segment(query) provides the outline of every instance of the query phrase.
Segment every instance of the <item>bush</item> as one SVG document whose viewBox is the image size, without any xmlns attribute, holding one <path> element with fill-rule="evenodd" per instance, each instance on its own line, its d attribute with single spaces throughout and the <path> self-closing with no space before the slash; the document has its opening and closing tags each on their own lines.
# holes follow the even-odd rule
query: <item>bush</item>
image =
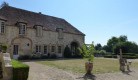
<svg viewBox="0 0 138 80">
<path fill-rule="evenodd" d="M 83 58 L 82 55 L 72 55 L 72 58 Z"/>
<path fill-rule="evenodd" d="M 50 56 L 50 59 L 56 59 L 58 57 L 56 56 L 58 55 L 54 54 Z"/>
<path fill-rule="evenodd" d="M 28 79 L 29 71 L 29 66 L 18 61 L 11 59 L 11 61 L 13 68 L 13 80 L 27 80 Z"/>
<path fill-rule="evenodd" d="M 122 55 L 126 55 L 135 56 L 137 54 L 133 53 L 122 53 Z M 118 53 L 119 55 L 121 54 L 119 53 Z"/>
<path fill-rule="evenodd" d="M 30 56 L 28 55 L 21 55 L 23 56 L 19 56 L 18 59 L 19 60 L 28 60 Z"/>
<path fill-rule="evenodd" d="M 64 57 L 69 58 L 71 57 L 71 51 L 69 47 L 65 47 L 64 53 Z"/>
<path fill-rule="evenodd" d="M 42 58 L 40 59 L 48 59 L 49 57 L 44 55 L 40 57 Z"/>
<path fill-rule="evenodd" d="M 138 58 L 137 56 L 124 55 L 122 55 L 122 58 L 130 59 L 134 59 Z M 104 55 L 104 58 L 112 58 L 112 55 Z M 117 55 L 113 55 L 113 58 L 117 58 Z"/>
<path fill-rule="evenodd" d="M 7 50 L 8 48 L 9 47 L 5 44 L 4 43 L 1 47 L 2 50 Z"/>
<path fill-rule="evenodd" d="M 39 59 L 41 58 L 39 57 L 35 57 L 37 56 L 34 57 L 28 58 L 32 60 Z"/>
</svg>

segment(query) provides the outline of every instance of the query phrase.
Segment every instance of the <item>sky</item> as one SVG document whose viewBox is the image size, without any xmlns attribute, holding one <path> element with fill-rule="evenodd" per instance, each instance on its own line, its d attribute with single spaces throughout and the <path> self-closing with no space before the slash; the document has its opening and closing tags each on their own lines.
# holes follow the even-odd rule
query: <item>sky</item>
<svg viewBox="0 0 138 80">
<path fill-rule="evenodd" d="M 43 14 L 53 16 L 64 19 L 80 31 L 86 35 L 85 38 L 85 44 L 91 44 L 93 40 L 95 44 L 100 43 L 102 46 L 107 45 L 108 40 L 113 37 L 113 36 L 118 37 L 121 35 L 126 35 L 128 39 L 128 41 L 136 42 L 138 45 L 138 4 L 138 0 L 0 0 L 1 4 L 4 1 L 8 3 L 9 5 L 10 6 L 18 8 L 23 9 L 34 12 L 40 12 Z"/>
</svg>

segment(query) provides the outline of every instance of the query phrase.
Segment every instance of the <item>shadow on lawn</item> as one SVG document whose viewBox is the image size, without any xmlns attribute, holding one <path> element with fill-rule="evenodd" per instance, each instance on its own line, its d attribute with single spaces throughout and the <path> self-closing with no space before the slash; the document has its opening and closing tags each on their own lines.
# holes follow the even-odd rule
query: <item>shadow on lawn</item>
<svg viewBox="0 0 138 80">
<path fill-rule="evenodd" d="M 83 78 L 85 80 L 89 79 L 90 80 L 96 80 L 96 76 L 92 74 L 86 74 L 82 77 L 77 78 L 75 79 L 79 79 Z"/>
<path fill-rule="evenodd" d="M 134 71 L 126 71 L 122 72 L 123 74 L 130 75 L 129 73 L 132 72 L 136 72 Z"/>
</svg>

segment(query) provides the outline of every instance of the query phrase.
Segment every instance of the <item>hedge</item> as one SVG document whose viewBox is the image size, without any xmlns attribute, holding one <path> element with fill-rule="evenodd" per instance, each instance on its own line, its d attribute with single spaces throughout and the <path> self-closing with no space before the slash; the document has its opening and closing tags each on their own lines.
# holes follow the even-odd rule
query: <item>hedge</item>
<svg viewBox="0 0 138 80">
<path fill-rule="evenodd" d="M 133 53 L 122 53 L 122 55 L 126 55 L 135 56 L 137 54 Z M 120 53 L 117 54 L 120 55 Z"/>
<path fill-rule="evenodd" d="M 138 58 L 138 56 L 134 56 L 126 55 L 122 55 L 122 58 L 133 59 L 134 59 Z M 112 58 L 112 55 L 104 55 L 104 58 Z M 113 55 L 113 58 L 117 58 L 117 55 Z"/>
<path fill-rule="evenodd" d="M 28 79 L 29 71 L 29 66 L 18 61 L 11 59 L 11 61 L 13 68 L 13 80 L 27 80 Z"/>
</svg>

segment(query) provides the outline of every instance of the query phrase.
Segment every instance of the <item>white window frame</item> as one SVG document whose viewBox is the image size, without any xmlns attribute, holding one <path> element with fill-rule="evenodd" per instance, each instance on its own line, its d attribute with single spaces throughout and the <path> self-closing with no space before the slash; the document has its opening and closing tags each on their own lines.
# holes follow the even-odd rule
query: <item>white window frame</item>
<svg viewBox="0 0 138 80">
<path fill-rule="evenodd" d="M 40 53 L 41 51 L 41 46 L 37 45 L 36 48 L 36 53 Z"/>
<path fill-rule="evenodd" d="M 19 45 L 15 45 L 14 44 L 13 49 L 13 55 L 18 55 L 19 53 Z M 14 50 L 14 49 L 18 49 L 16 50 Z M 15 52 L 16 51 L 18 52 Z"/>
<path fill-rule="evenodd" d="M 20 23 L 19 24 L 19 35 L 25 35 L 26 34 L 26 24 Z M 24 33 L 23 30 L 23 28 L 24 29 Z M 24 27 L 25 27 L 25 28 L 24 28 Z"/>
<path fill-rule="evenodd" d="M 5 33 L 5 21 L 0 21 L 0 34 L 3 34 Z M 2 27 L 2 23 L 4 23 L 3 29 L 4 27 L 4 32 L 2 33 L 2 29 L 1 31 Z"/>
<path fill-rule="evenodd" d="M 51 52 L 54 53 L 55 53 L 55 46 L 52 46 L 51 48 Z M 53 49 L 53 47 L 54 47 L 54 48 Z"/>
<path fill-rule="evenodd" d="M 58 34 L 59 38 L 61 38 L 62 40 L 63 36 L 63 30 L 62 29 L 58 29 Z"/>
<path fill-rule="evenodd" d="M 48 54 L 48 47 L 49 46 L 44 46 L 44 51 L 44 55 L 47 55 Z M 46 51 L 47 51 L 46 53 L 45 51 Z M 45 48 L 46 47 L 46 49 Z"/>
<path fill-rule="evenodd" d="M 36 29 L 36 35 L 37 37 L 41 37 L 42 35 L 42 26 L 37 26 Z"/>
<path fill-rule="evenodd" d="M 58 53 L 62 53 L 62 46 L 58 46 Z M 60 51 L 59 48 L 59 47 L 61 47 Z"/>
</svg>

